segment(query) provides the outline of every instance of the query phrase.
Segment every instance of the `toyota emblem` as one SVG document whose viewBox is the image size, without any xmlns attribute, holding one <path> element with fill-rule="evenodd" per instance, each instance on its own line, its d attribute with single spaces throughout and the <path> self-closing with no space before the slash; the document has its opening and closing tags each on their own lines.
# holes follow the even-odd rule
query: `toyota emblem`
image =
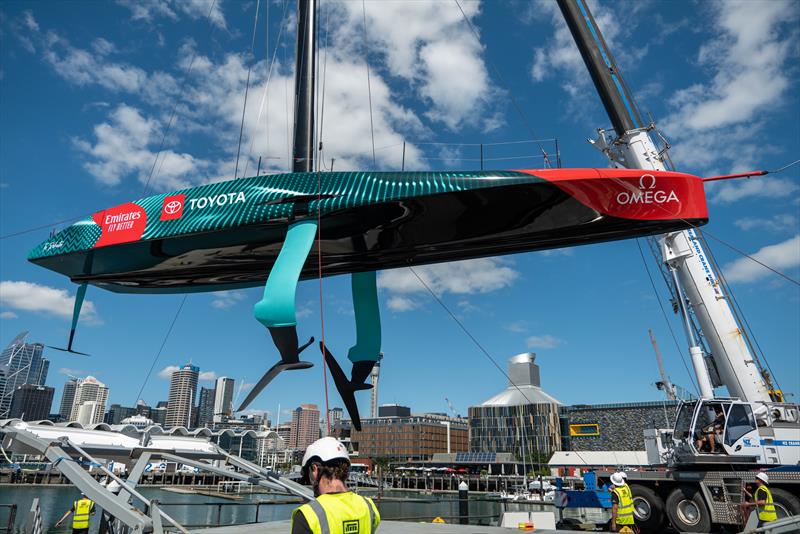
<svg viewBox="0 0 800 534">
<path fill-rule="evenodd" d="M 172 200 L 164 205 L 164 212 L 171 215 L 176 213 L 180 211 L 182 207 L 182 203 L 177 200 Z"/>
</svg>

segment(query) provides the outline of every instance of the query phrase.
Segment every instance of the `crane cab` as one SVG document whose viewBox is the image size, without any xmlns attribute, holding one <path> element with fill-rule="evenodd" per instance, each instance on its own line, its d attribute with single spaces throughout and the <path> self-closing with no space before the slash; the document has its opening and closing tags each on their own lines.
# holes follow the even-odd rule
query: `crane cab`
<svg viewBox="0 0 800 534">
<path fill-rule="evenodd" d="M 796 465 L 800 460 L 800 411 L 797 404 L 756 402 L 747 402 L 731 398 L 714 398 L 685 402 L 679 407 L 673 437 L 675 444 L 674 460 L 679 463 L 778 465 Z"/>
</svg>

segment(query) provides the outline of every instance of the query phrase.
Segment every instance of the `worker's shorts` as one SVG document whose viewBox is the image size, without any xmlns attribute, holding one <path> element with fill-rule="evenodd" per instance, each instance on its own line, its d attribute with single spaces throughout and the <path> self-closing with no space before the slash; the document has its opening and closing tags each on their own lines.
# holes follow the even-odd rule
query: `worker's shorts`
<svg viewBox="0 0 800 534">
<path fill-rule="evenodd" d="M 73 528 L 72 530 L 72 534 L 87 534 L 89 533 L 89 529 L 88 527 L 86 528 L 81 528 L 77 529 Z"/>
</svg>

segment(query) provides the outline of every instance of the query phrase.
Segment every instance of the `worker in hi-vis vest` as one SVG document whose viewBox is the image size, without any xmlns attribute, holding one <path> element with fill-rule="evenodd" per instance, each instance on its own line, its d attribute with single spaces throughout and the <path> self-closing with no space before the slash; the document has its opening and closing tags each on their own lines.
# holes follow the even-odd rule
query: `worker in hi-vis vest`
<svg viewBox="0 0 800 534">
<path fill-rule="evenodd" d="M 769 480 L 767 473 L 759 472 L 756 476 L 756 482 L 757 486 L 755 492 L 751 494 L 745 490 L 746 495 L 753 500 L 742 504 L 745 507 L 756 507 L 758 514 L 758 528 L 767 523 L 777 520 L 777 516 L 772 494 L 768 486 Z"/>
<path fill-rule="evenodd" d="M 291 534 L 374 534 L 380 522 L 380 516 L 373 501 L 348 490 L 345 482 L 348 478 L 350 463 L 346 448 L 340 441 L 332 437 L 326 437 L 316 441 L 307 448 L 302 463 L 303 479 L 313 485 L 315 499 L 293 510 Z"/>
<path fill-rule="evenodd" d="M 627 475 L 622 472 L 617 472 L 611 475 L 611 481 L 613 485 L 611 489 L 612 499 L 612 517 L 610 527 L 613 532 L 636 532 L 634 514 L 634 508 L 632 496 L 630 488 L 626 482 Z"/>
<path fill-rule="evenodd" d="M 60 526 L 63 521 L 71 514 L 73 514 L 72 529 L 73 534 L 87 534 L 89 530 L 90 520 L 90 515 L 95 515 L 95 503 L 91 500 L 83 493 L 81 493 L 80 499 L 74 502 L 72 508 L 64 513 L 60 520 L 55 525 L 56 528 Z"/>
</svg>

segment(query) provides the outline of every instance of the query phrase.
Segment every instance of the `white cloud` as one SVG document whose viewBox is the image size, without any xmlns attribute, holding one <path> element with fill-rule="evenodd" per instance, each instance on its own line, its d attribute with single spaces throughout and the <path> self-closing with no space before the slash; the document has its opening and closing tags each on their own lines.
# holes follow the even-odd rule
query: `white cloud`
<svg viewBox="0 0 800 534">
<path fill-rule="evenodd" d="M 509 286 L 518 278 L 519 273 L 510 267 L 507 261 L 496 258 L 482 258 L 476 259 L 414 267 L 415 271 L 428 287 L 438 294 L 450 293 L 459 294 L 488 293 Z M 395 269 L 379 273 L 377 286 L 392 293 L 406 294 L 423 292 L 427 291 L 416 276 L 408 269 Z"/>
<path fill-rule="evenodd" d="M 536 253 L 540 255 L 546 257 L 570 257 L 574 256 L 574 247 L 567 247 L 563 248 L 544 250 Z"/>
<path fill-rule="evenodd" d="M 214 298 L 211 304 L 213 308 L 222 309 L 228 309 L 234 306 L 246 298 L 246 294 L 242 291 L 235 290 L 229 291 L 213 292 Z"/>
<path fill-rule="evenodd" d="M 167 366 L 158 372 L 158 377 L 162 379 L 167 379 L 167 380 L 171 378 L 172 374 L 180 369 L 180 367 L 175 365 L 171 366 Z"/>
<path fill-rule="evenodd" d="M 516 333 L 523 333 L 528 331 L 529 327 L 529 323 L 524 320 L 519 320 L 510 323 L 506 325 L 504 325 L 503 329 Z"/>
<path fill-rule="evenodd" d="M 58 373 L 65 375 L 69 377 L 79 377 L 86 376 L 88 373 L 85 371 L 80 369 L 68 368 L 63 367 L 58 369 Z"/>
<path fill-rule="evenodd" d="M 213 381 L 217 379 L 217 375 L 216 372 L 212 371 L 204 371 L 199 373 L 199 378 L 197 378 L 201 381 Z"/>
<path fill-rule="evenodd" d="M 798 220 L 796 216 L 789 214 L 779 214 L 766 219 L 762 218 L 756 218 L 748 217 L 740 219 L 734 222 L 736 226 L 745 231 L 752 230 L 764 230 L 772 232 L 779 232 L 792 229 L 796 230 L 798 226 Z"/>
<path fill-rule="evenodd" d="M 143 117 L 138 109 L 122 104 L 112 111 L 109 122 L 102 123 L 94 127 L 95 142 L 78 139 L 74 140 L 74 145 L 91 159 L 83 165 L 99 182 L 109 185 L 116 185 L 125 177 L 131 175 L 137 176 L 140 182 L 147 183 L 156 157 L 156 152 L 147 146 L 160 140 L 160 126 L 156 120 Z M 157 179 L 150 183 L 162 188 L 175 189 L 188 186 L 190 177 L 196 180 L 203 175 L 208 163 L 189 154 L 163 150 L 159 158 Z"/>
<path fill-rule="evenodd" d="M 17 314 L 13 312 L 9 311 L 2 311 L 4 312 L 0 312 L 0 319 L 5 319 L 9 320 L 10 319 L 14 319 L 18 318 Z"/>
<path fill-rule="evenodd" d="M 419 303 L 413 299 L 408 297 L 400 296 L 393 296 L 388 299 L 387 304 L 388 307 L 391 311 L 402 312 L 410 311 L 419 307 Z"/>
<path fill-rule="evenodd" d="M 159 17 L 164 17 L 174 21 L 179 20 L 178 13 L 182 13 L 192 19 L 205 19 L 207 16 L 212 24 L 222 29 L 226 29 L 226 22 L 222 10 L 222 0 L 215 0 L 117 0 L 117 3 L 129 9 L 133 20 L 139 20 L 150 22 Z"/>
<path fill-rule="evenodd" d="M 721 203 L 730 203 L 745 199 L 750 199 L 755 197 L 774 198 L 788 197 L 800 189 L 796 182 L 789 179 L 769 177 L 754 177 L 746 180 L 732 180 L 728 182 L 710 182 L 707 187 L 712 200 Z"/>
<path fill-rule="evenodd" d="M 550 349 L 555 348 L 564 343 L 562 340 L 551 335 L 543 335 L 539 336 L 531 336 L 526 339 L 526 343 L 529 348 Z"/>
<path fill-rule="evenodd" d="M 72 318 L 74 302 L 74 295 L 70 295 L 68 291 L 34 283 L 22 281 L 1 281 L 0 286 L 0 306 L 21 311 L 45 313 L 68 319 Z M 80 320 L 88 324 L 101 324 L 94 303 L 89 300 L 84 300 Z"/>
<path fill-rule="evenodd" d="M 777 244 L 766 246 L 751 255 L 761 262 L 779 271 L 785 271 L 800 266 L 800 233 L 792 238 Z M 763 266 L 748 258 L 740 258 L 724 267 L 724 272 L 728 282 L 753 282 L 774 274 Z"/>
<path fill-rule="evenodd" d="M 747 158 L 743 162 L 742 153 L 749 155 L 762 149 L 750 142 L 755 131 L 763 127 L 765 114 L 778 110 L 790 85 L 787 62 L 792 55 L 796 42 L 796 26 L 800 8 L 797 2 L 789 0 L 768 2 L 718 1 L 705 6 L 711 19 L 709 23 L 719 32 L 699 48 L 696 62 L 706 72 L 711 72 L 711 80 L 705 83 L 695 83 L 675 93 L 670 102 L 674 110 L 661 124 L 673 141 L 672 158 L 681 163 L 708 168 L 729 160 L 730 165 L 747 164 Z M 730 190 L 755 188 L 745 182 L 745 185 L 727 185 Z M 730 135 L 735 128 L 745 135 Z"/>
</svg>

